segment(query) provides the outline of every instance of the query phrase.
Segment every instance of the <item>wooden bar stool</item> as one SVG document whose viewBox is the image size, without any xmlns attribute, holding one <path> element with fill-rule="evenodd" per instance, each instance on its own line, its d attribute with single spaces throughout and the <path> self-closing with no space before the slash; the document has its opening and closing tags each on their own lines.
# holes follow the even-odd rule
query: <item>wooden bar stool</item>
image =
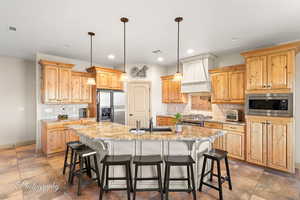
<svg viewBox="0 0 300 200">
<path fill-rule="evenodd" d="M 130 155 L 107 155 L 102 159 L 101 163 L 103 164 L 102 169 L 101 181 L 100 188 L 100 194 L 99 199 L 102 200 L 104 191 L 106 192 L 114 190 L 127 190 L 127 196 L 128 200 L 130 200 L 130 192 L 133 191 L 132 188 L 132 184 L 131 165 L 130 167 L 131 163 L 132 156 Z M 125 167 L 126 175 L 125 177 L 109 177 L 109 167 L 112 166 L 117 166 L 117 165 Z M 108 187 L 109 183 L 109 180 L 126 180 L 126 188 L 110 188 Z M 104 184 L 104 180 L 105 182 L 105 187 Z"/>
<path fill-rule="evenodd" d="M 96 151 L 87 146 L 82 146 L 84 147 L 79 148 L 74 151 L 74 159 L 72 164 L 71 173 L 70 183 L 73 184 L 73 180 L 75 175 L 78 179 L 78 186 L 77 193 L 78 197 L 81 193 L 80 191 L 81 187 L 82 176 L 85 172 L 90 178 L 91 176 L 91 170 L 95 171 L 96 177 L 95 179 L 97 180 L 98 186 L 100 186 L 100 178 L 99 174 L 97 158 Z M 90 158 L 93 157 L 94 162 L 94 166 L 92 167 L 90 162 Z M 79 163 L 79 167 L 80 166 L 78 170 L 76 170 L 76 165 Z M 84 165 L 84 160 L 85 162 L 85 168 Z M 76 160 L 79 160 L 79 162 L 78 161 Z"/>
<path fill-rule="evenodd" d="M 165 159 L 165 165 L 166 163 L 165 170 L 164 188 L 166 195 L 166 200 L 168 200 L 168 192 L 192 192 L 193 194 L 193 199 L 196 200 L 196 189 L 194 176 L 193 165 L 195 162 L 191 156 L 179 155 L 170 156 L 165 156 L 164 161 Z M 172 166 L 186 166 L 187 170 L 187 178 L 170 178 L 170 171 Z M 188 188 L 186 189 L 169 189 L 169 182 L 171 181 L 188 181 Z M 192 182 L 192 186 L 191 188 L 191 184 Z"/>
<path fill-rule="evenodd" d="M 232 186 L 230 173 L 228 161 L 228 157 L 227 156 L 228 152 L 222 150 L 214 149 L 207 153 L 204 153 L 204 158 L 201 176 L 200 182 L 199 191 L 203 191 L 202 190 L 203 185 L 210 187 L 219 191 L 219 199 L 221 200 L 223 199 L 222 184 L 226 181 L 228 181 L 230 191 L 231 189 L 232 191 Z M 212 181 L 214 176 L 218 177 L 218 187 L 215 186 L 203 181 L 204 177 L 208 176 L 206 175 L 210 175 L 210 181 Z M 225 161 L 226 170 L 227 176 L 222 178 L 221 171 L 220 161 L 224 159 Z M 210 171 L 206 172 L 205 171 L 207 160 L 208 159 L 209 159 L 213 162 L 212 163 Z M 217 163 L 217 174 L 214 174 L 213 172 L 214 168 L 214 164 L 215 160 Z"/>
<path fill-rule="evenodd" d="M 64 161 L 63 174 L 65 174 L 66 170 L 66 168 L 69 168 L 69 173 L 68 182 L 70 183 L 71 172 L 72 162 L 73 164 L 74 152 L 75 150 L 81 148 L 85 146 L 84 144 L 83 144 L 79 141 L 74 141 L 66 143 L 66 148 Z M 70 151 L 71 151 L 70 162 L 68 162 L 69 152 Z M 76 163 L 79 164 L 79 163 L 80 162 Z"/>
<path fill-rule="evenodd" d="M 136 196 L 136 192 L 141 191 L 159 191 L 161 196 L 161 199 L 163 200 L 162 178 L 161 173 L 161 164 L 163 161 L 160 155 L 147 155 L 143 156 L 134 156 L 133 161 L 133 162 L 135 165 L 135 170 L 134 185 L 133 192 L 134 192 L 133 196 L 133 200 L 135 200 Z M 138 178 L 138 167 L 140 167 L 141 166 L 156 166 L 157 172 L 157 177 L 150 177 L 142 178 Z M 137 189 L 137 181 L 143 181 L 145 180 L 157 180 L 158 182 L 158 188 L 141 188 Z"/>
</svg>

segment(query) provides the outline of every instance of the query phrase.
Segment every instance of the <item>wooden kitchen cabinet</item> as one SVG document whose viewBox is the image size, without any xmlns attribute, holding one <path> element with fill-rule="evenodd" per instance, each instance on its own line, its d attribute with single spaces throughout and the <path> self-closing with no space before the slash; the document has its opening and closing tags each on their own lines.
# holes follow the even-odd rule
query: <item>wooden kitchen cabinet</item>
<svg viewBox="0 0 300 200">
<path fill-rule="evenodd" d="M 182 93 L 181 92 L 181 81 L 173 81 L 173 75 L 169 75 L 171 76 L 163 76 L 161 77 L 162 83 L 162 102 L 165 103 L 171 103 L 182 104 L 187 103 L 187 95 Z"/>
<path fill-rule="evenodd" d="M 42 85 L 41 89 L 42 97 L 42 102 L 46 104 L 69 103 L 71 99 L 71 70 L 74 65 L 43 60 L 39 62 L 42 67 Z"/>
<path fill-rule="evenodd" d="M 97 89 L 102 89 L 119 90 L 123 90 L 123 83 L 121 80 L 122 71 L 108 68 L 100 67 L 90 67 L 92 68 L 88 68 L 88 72 L 94 73 L 96 77 L 96 83 Z"/>
<path fill-rule="evenodd" d="M 53 129 L 48 131 L 47 141 L 48 139 L 47 146 L 47 154 L 50 154 L 64 151 L 65 150 L 66 142 L 65 143 L 66 138 L 65 129 Z"/>
<path fill-rule="evenodd" d="M 65 126 L 75 124 L 91 124 L 95 123 L 95 120 L 91 119 L 81 119 L 83 120 L 67 121 L 68 122 L 61 121 L 51 122 L 43 121 L 42 124 L 42 132 L 41 137 L 42 149 L 43 153 L 49 156 L 52 154 L 61 152 L 65 151 L 66 145 L 67 142 L 76 141 L 80 140 L 79 139 L 79 138 L 74 131 Z"/>
<path fill-rule="evenodd" d="M 174 117 L 164 116 L 157 116 L 156 118 L 156 122 L 157 126 L 171 126 L 175 125 L 175 122 Z"/>
<path fill-rule="evenodd" d="M 266 117 L 250 116 L 246 116 L 247 124 L 247 161 L 256 164 L 280 170 L 294 173 L 295 168 L 294 163 L 294 143 L 294 138 L 292 130 L 292 118 Z"/>
<path fill-rule="evenodd" d="M 295 69 L 295 56 L 298 51 L 299 53 L 300 42 L 293 42 L 295 43 L 290 43 L 276 46 L 268 48 L 261 49 L 245 52 L 241 54 L 245 57 L 246 63 L 246 72 L 247 76 L 246 78 L 247 82 L 246 89 L 246 93 L 286 93 L 293 92 L 294 77 Z"/>
<path fill-rule="evenodd" d="M 212 103 L 219 104 L 229 103 L 230 104 L 243 104 L 244 102 L 245 80 L 245 66 L 243 65 L 234 65 L 236 66 L 231 66 L 225 67 L 209 70 L 211 78 L 212 94 Z"/>
<path fill-rule="evenodd" d="M 227 132 L 225 136 L 224 143 L 224 149 L 228 152 L 228 156 L 230 156 L 230 157 L 242 160 L 245 160 L 245 127 L 244 125 L 240 125 L 224 124 L 223 126 L 223 130 L 226 130 Z"/>
<path fill-rule="evenodd" d="M 72 72 L 72 99 L 72 103 L 91 103 L 92 101 L 92 86 L 87 84 L 88 78 L 92 78 L 92 75 L 88 73 L 82 72 Z"/>
</svg>

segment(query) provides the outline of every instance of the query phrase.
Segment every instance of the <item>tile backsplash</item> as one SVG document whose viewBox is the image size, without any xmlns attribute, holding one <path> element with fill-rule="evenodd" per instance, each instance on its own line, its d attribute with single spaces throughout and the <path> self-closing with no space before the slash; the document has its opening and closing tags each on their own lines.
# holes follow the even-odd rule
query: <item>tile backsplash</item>
<svg viewBox="0 0 300 200">
<path fill-rule="evenodd" d="M 44 119 L 53 119 L 57 118 L 58 115 L 62 114 L 66 114 L 70 117 L 79 117 L 79 108 L 87 108 L 88 106 L 88 104 L 72 104 L 58 105 L 54 105 L 42 104 L 40 108 L 41 108 L 41 118 Z"/>
<path fill-rule="evenodd" d="M 192 110 L 191 107 L 191 96 L 189 93 L 188 98 L 188 103 L 186 104 L 168 104 L 167 107 L 167 114 L 183 113 L 184 114 L 201 114 L 209 116 L 211 116 L 215 119 L 221 120 L 225 120 L 225 115 L 226 111 L 235 109 L 240 110 L 244 113 L 244 105 L 234 104 L 212 104 L 212 111 L 210 112 L 211 111 Z"/>
</svg>

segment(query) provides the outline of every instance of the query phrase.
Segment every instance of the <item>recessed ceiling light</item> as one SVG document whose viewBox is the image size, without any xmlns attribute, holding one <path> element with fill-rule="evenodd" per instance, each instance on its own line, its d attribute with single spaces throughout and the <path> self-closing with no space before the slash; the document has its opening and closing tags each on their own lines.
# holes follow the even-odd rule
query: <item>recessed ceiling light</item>
<svg viewBox="0 0 300 200">
<path fill-rule="evenodd" d="M 164 58 L 163 57 L 159 57 L 156 59 L 160 62 L 164 61 Z"/>
<path fill-rule="evenodd" d="M 9 31 L 16 31 L 17 30 L 16 27 L 13 26 L 9 26 L 8 30 L 9 28 Z"/>
<path fill-rule="evenodd" d="M 107 58 L 111 60 L 115 59 L 115 55 L 114 54 L 110 54 L 106 57 L 109 57 Z"/>
<path fill-rule="evenodd" d="M 65 44 L 64 47 L 65 48 L 70 48 L 70 45 L 69 44 Z"/>
<path fill-rule="evenodd" d="M 194 53 L 194 49 L 189 49 L 188 48 L 187 53 L 190 54 Z"/>
</svg>

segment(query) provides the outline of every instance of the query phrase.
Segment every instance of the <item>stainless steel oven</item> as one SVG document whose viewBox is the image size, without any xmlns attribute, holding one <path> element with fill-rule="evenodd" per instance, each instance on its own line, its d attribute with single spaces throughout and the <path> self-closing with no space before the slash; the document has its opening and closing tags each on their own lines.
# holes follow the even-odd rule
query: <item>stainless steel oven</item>
<svg viewBox="0 0 300 200">
<path fill-rule="evenodd" d="M 246 97 L 246 114 L 249 115 L 269 116 L 288 117 L 292 117 L 293 115 L 293 94 L 291 93 L 282 94 L 284 93 L 278 93 L 272 94 L 269 93 L 265 94 L 248 94 Z"/>
</svg>

